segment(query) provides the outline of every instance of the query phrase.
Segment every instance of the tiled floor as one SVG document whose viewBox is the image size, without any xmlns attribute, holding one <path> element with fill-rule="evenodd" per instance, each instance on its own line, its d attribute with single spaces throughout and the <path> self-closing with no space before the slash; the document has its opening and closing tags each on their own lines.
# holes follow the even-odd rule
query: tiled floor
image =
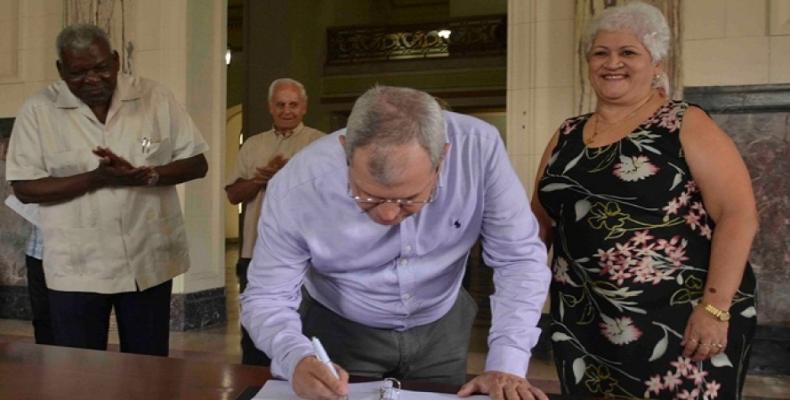
<svg viewBox="0 0 790 400">
<path fill-rule="evenodd" d="M 227 307 L 228 323 L 223 325 L 190 332 L 171 332 L 170 340 L 171 356 L 206 361 L 240 363 L 240 333 L 238 323 L 238 289 L 235 268 L 237 253 L 235 246 L 230 246 L 226 256 Z M 750 399 L 790 399 L 790 376 L 764 376 L 748 375 L 744 394 Z M 468 372 L 473 375 L 482 372 L 485 360 L 485 345 L 486 329 L 475 328 L 469 354 Z M 19 340 L 32 341 L 33 331 L 29 321 L 11 320 L 0 319 L 0 335 L 18 336 Z M 529 374 L 530 378 L 557 381 L 557 376 L 552 362 L 534 359 L 530 365 Z M 118 344 L 117 334 L 110 334 L 110 344 Z"/>
</svg>

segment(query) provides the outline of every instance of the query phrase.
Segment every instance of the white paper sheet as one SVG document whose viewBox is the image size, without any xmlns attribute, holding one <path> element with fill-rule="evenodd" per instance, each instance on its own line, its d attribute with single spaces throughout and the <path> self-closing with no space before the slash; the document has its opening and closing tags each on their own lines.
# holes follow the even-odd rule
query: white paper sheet
<svg viewBox="0 0 790 400">
<path fill-rule="evenodd" d="M 28 221 L 37 226 L 39 225 L 39 208 L 38 204 L 26 204 L 21 202 L 16 196 L 12 194 L 6 198 L 5 203 L 10 209 L 14 211 Z"/>
<path fill-rule="evenodd" d="M 262 388 L 252 400 L 298 400 L 300 399 L 293 391 L 289 382 L 276 380 L 268 380 Z M 373 382 L 357 383 L 349 384 L 349 395 L 348 400 L 379 400 L 379 390 L 383 384 L 382 380 Z M 414 400 L 455 399 L 459 398 L 454 394 L 447 394 L 401 390 L 399 400 Z M 488 396 L 477 395 L 466 398 L 478 400 L 490 399 Z"/>
</svg>

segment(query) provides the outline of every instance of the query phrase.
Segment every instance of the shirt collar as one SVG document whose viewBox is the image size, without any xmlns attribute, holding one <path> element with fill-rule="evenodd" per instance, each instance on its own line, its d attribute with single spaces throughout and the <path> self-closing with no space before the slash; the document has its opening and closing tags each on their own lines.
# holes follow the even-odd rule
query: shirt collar
<svg viewBox="0 0 790 400">
<path fill-rule="evenodd" d="M 275 127 L 273 125 L 272 130 L 274 131 L 275 135 L 282 139 L 287 139 L 291 137 L 296 134 L 300 133 L 303 129 L 304 128 L 304 124 L 300 122 L 294 129 L 290 130 L 279 130 Z"/>
<path fill-rule="evenodd" d="M 77 108 L 84 103 L 71 92 L 67 85 L 65 81 L 62 80 L 56 83 L 57 95 L 55 103 L 57 108 Z"/>
<path fill-rule="evenodd" d="M 119 74 L 117 83 L 115 96 L 121 101 L 127 101 L 139 99 L 142 95 L 138 79 L 129 75 L 123 74 Z"/>
</svg>

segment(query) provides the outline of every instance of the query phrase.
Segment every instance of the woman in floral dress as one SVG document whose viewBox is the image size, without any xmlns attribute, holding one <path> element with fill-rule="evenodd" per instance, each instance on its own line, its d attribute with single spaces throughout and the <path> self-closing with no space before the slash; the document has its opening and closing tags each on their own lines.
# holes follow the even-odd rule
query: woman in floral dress
<svg viewBox="0 0 790 400">
<path fill-rule="evenodd" d="M 669 30 L 661 11 L 642 3 L 631 3 L 605 10 L 592 24 L 586 42 L 589 76 L 598 100 L 595 112 L 566 120 L 551 140 L 542 159 L 533 205 L 544 241 L 553 248 L 551 300 L 552 327 L 551 338 L 562 389 L 565 394 L 609 398 L 718 399 L 740 399 L 755 325 L 755 279 L 746 259 L 757 228 L 757 214 L 748 172 L 733 142 L 699 107 L 668 99 L 667 80 L 660 65 L 668 50 Z"/>
</svg>

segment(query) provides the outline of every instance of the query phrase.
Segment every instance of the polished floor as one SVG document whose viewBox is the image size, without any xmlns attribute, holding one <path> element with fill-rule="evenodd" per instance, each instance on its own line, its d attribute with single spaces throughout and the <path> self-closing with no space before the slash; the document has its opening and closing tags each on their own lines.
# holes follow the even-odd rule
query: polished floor
<svg viewBox="0 0 790 400">
<path fill-rule="evenodd" d="M 218 326 L 189 332 L 171 332 L 170 341 L 171 357 L 175 357 L 214 362 L 239 363 L 241 355 L 239 345 L 240 340 L 237 278 L 235 276 L 235 264 L 237 256 L 237 246 L 229 245 L 226 255 L 227 309 L 228 323 Z M 744 394 L 748 399 L 790 399 L 790 376 L 778 376 L 748 375 Z M 485 329 L 475 328 L 469 354 L 468 374 L 481 374 L 485 361 L 486 335 Z M 12 336 L 20 340 L 32 342 L 33 330 L 29 321 L 0 319 L 0 335 Z M 552 362 L 534 359 L 530 365 L 529 378 L 556 381 L 557 375 Z M 118 339 L 112 326 L 110 336 L 111 350 L 117 350 Z"/>
</svg>

